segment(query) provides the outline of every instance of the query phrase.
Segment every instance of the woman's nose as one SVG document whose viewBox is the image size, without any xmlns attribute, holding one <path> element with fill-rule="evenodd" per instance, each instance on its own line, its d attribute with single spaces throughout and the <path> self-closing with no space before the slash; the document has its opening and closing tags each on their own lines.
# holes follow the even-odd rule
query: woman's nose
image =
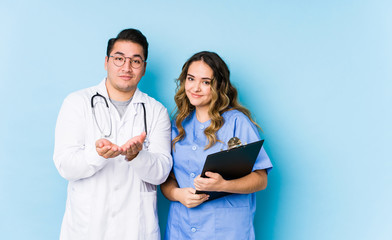
<svg viewBox="0 0 392 240">
<path fill-rule="evenodd" d="M 200 83 L 199 82 L 195 82 L 194 87 L 194 91 L 198 91 L 197 92 L 201 90 L 200 85 Z"/>
</svg>

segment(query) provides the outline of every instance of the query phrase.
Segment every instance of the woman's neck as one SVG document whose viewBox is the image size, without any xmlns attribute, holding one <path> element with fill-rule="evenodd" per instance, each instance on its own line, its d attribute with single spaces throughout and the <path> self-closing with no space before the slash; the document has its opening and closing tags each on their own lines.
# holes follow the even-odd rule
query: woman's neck
<svg viewBox="0 0 392 240">
<path fill-rule="evenodd" d="M 203 123 L 211 119 L 210 118 L 210 117 L 208 113 L 208 109 L 204 108 L 200 109 L 201 108 L 196 108 L 196 113 L 195 113 L 197 118 L 199 122 Z"/>
</svg>

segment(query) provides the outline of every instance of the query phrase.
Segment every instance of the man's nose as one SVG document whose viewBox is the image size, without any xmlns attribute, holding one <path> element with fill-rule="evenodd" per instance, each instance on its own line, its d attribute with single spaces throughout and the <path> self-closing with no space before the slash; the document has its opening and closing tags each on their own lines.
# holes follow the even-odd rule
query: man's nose
<svg viewBox="0 0 392 240">
<path fill-rule="evenodd" d="M 123 66 L 123 70 L 126 71 L 132 71 L 133 69 L 131 63 L 131 59 L 126 59 L 124 64 Z"/>
</svg>

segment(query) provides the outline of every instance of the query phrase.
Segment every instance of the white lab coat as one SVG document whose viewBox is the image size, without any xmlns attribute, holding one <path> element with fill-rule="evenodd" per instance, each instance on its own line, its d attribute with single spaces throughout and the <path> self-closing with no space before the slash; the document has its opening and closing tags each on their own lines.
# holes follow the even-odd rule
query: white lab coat
<svg viewBox="0 0 392 240">
<path fill-rule="evenodd" d="M 170 129 L 170 120 L 166 108 L 160 103 L 137 89 L 122 119 L 115 108 L 109 100 L 104 79 L 99 85 L 72 93 L 65 99 L 60 111 L 57 122 L 55 136 L 54 162 L 61 176 L 69 180 L 65 214 L 63 220 L 60 237 L 61 240 L 77 240 L 81 239 L 102 240 L 150 240 L 160 239 L 160 234 L 157 215 L 157 203 L 156 186 L 165 181 L 172 167 Z M 133 137 L 141 134 L 144 130 L 144 117 L 141 102 L 145 102 L 147 125 L 147 136 L 150 142 L 148 150 L 144 147 L 135 159 L 129 162 L 121 155 L 115 158 L 106 159 L 98 155 L 95 148 L 95 143 L 101 136 L 93 117 L 91 105 L 91 97 L 97 92 L 106 97 L 108 102 L 112 121 L 112 134 L 107 139 L 120 146 Z"/>
</svg>

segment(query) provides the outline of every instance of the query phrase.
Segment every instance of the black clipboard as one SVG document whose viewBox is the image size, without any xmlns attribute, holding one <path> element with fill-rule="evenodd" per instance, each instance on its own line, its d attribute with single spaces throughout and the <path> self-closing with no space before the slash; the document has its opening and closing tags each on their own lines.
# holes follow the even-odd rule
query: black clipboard
<svg viewBox="0 0 392 240">
<path fill-rule="evenodd" d="M 247 175 L 252 172 L 253 167 L 259 153 L 264 142 L 264 140 L 260 140 L 249 144 L 243 145 L 227 150 L 225 150 L 208 155 L 205 162 L 201 175 L 201 177 L 206 177 L 205 172 L 209 171 L 219 173 L 224 179 L 229 180 L 240 178 Z M 210 196 L 208 201 L 225 196 L 231 194 L 226 192 L 218 192 L 196 191 L 196 194 L 205 193 Z"/>
</svg>

